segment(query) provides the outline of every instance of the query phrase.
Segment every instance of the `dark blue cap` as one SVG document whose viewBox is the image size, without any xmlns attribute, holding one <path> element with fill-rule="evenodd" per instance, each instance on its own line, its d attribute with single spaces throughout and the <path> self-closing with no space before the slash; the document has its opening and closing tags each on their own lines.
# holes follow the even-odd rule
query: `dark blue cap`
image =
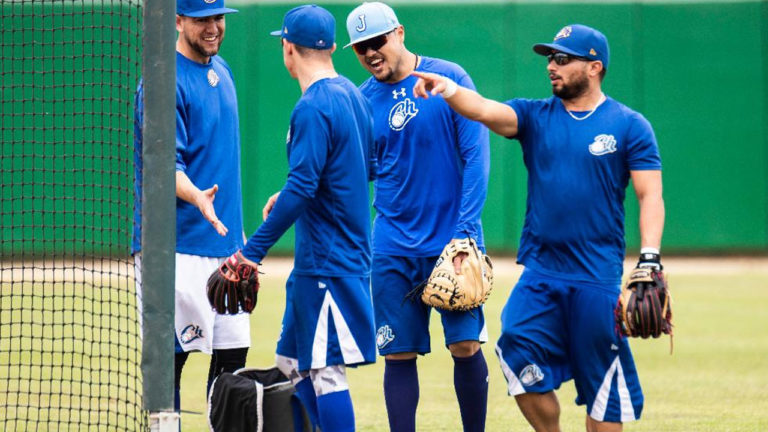
<svg viewBox="0 0 768 432">
<path fill-rule="evenodd" d="M 574 24 L 563 27 L 554 38 L 553 43 L 545 44 L 537 44 L 533 46 L 533 50 L 540 55 L 548 55 L 554 50 L 575 56 L 583 57 L 588 59 L 602 62 L 605 69 L 608 69 L 609 57 L 609 49 L 607 38 L 599 31 L 590 27 L 579 24 Z"/>
<path fill-rule="evenodd" d="M 327 10 L 319 6 L 313 4 L 296 7 L 287 12 L 284 18 L 282 29 L 269 33 L 274 36 L 279 36 L 290 42 L 301 46 L 319 50 L 329 49 L 333 47 L 335 40 L 335 19 Z"/>
<path fill-rule="evenodd" d="M 224 0 L 177 0 L 176 14 L 196 18 L 239 12 L 237 10 L 224 7 Z"/>
</svg>

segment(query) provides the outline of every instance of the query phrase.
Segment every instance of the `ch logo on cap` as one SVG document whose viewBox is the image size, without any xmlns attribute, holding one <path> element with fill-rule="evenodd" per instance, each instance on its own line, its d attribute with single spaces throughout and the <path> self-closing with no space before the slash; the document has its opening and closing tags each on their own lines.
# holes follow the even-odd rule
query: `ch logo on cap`
<svg viewBox="0 0 768 432">
<path fill-rule="evenodd" d="M 572 30 L 571 26 L 566 26 L 559 31 L 554 38 L 554 42 L 555 41 L 559 39 L 566 38 L 570 36 L 572 32 Z"/>
<path fill-rule="evenodd" d="M 361 32 L 365 31 L 367 27 L 367 25 L 365 19 L 365 15 L 359 15 L 358 18 L 359 22 L 360 20 L 360 24 L 356 27 L 355 28 L 356 31 Z"/>
</svg>

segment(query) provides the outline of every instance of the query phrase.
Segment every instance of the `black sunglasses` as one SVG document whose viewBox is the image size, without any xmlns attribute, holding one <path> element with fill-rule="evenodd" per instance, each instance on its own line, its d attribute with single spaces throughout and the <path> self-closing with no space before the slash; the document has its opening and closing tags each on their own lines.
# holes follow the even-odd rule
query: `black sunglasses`
<svg viewBox="0 0 768 432">
<path fill-rule="evenodd" d="M 378 50 L 387 43 L 387 39 L 389 34 L 395 31 L 393 29 L 392 31 L 364 41 L 357 43 L 352 46 L 355 52 L 360 55 L 364 55 L 369 48 L 375 51 Z"/>
<path fill-rule="evenodd" d="M 592 61 L 585 57 L 575 56 L 571 55 L 561 52 L 557 52 L 555 53 L 551 53 L 546 56 L 549 62 L 554 60 L 557 65 L 562 66 L 566 65 L 575 59 L 585 61 Z"/>
</svg>

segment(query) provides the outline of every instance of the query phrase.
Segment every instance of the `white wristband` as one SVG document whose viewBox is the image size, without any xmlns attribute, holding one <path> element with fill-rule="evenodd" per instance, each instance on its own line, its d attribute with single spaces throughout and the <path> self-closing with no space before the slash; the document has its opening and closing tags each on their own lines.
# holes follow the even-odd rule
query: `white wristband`
<svg viewBox="0 0 768 432">
<path fill-rule="evenodd" d="M 649 253 L 659 255 L 660 253 L 659 249 L 658 248 L 650 247 L 642 247 L 640 253 L 643 254 Z"/>
<path fill-rule="evenodd" d="M 449 98 L 453 96 L 457 91 L 458 87 L 457 83 L 452 80 L 451 79 L 446 77 L 446 88 L 440 93 L 443 98 Z"/>
</svg>

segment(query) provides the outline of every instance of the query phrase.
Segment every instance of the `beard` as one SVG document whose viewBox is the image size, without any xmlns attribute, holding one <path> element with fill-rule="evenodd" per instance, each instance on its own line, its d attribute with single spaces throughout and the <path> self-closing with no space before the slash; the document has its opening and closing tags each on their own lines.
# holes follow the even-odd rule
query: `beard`
<svg viewBox="0 0 768 432">
<path fill-rule="evenodd" d="M 575 98 L 584 94 L 588 88 L 589 82 L 586 74 L 582 74 L 574 79 L 574 81 L 568 84 L 564 84 L 559 88 L 553 87 L 553 94 L 562 99 L 567 100 Z"/>
<path fill-rule="evenodd" d="M 185 39 L 192 50 L 204 57 L 210 57 L 216 55 L 218 52 L 223 38 L 219 38 L 215 48 L 207 48 L 202 45 L 196 41 L 191 40 L 190 38 L 185 35 Z"/>
</svg>

